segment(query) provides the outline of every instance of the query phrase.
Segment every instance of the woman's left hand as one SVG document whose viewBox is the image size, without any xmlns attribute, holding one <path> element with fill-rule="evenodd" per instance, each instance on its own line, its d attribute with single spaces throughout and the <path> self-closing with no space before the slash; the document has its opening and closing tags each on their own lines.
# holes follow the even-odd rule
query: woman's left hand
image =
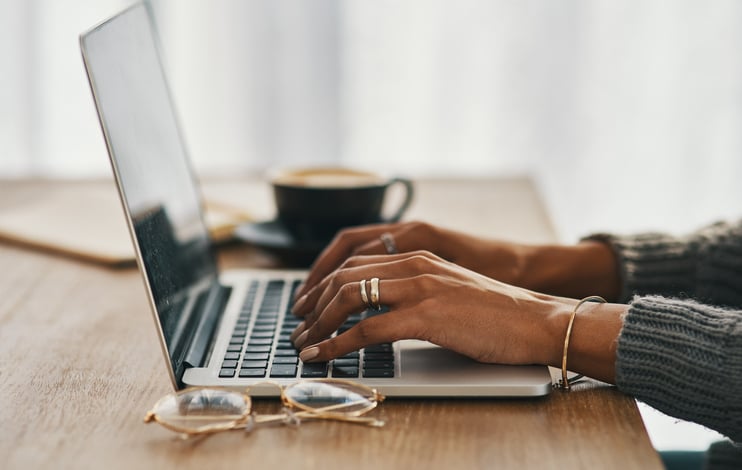
<svg viewBox="0 0 742 470">
<path fill-rule="evenodd" d="M 563 313 L 571 311 L 575 300 L 541 294 L 499 282 L 444 260 L 426 250 L 402 254 L 361 256 L 352 257 L 296 301 L 293 312 L 304 319 L 291 336 L 304 361 L 326 361 L 369 345 L 405 339 L 425 340 L 483 362 L 507 364 L 556 364 L 561 358 L 561 344 L 567 320 Z M 379 277 L 379 302 L 389 308 L 388 312 L 365 319 L 343 333 L 330 337 L 350 315 L 367 309 L 360 292 L 360 281 Z"/>
</svg>

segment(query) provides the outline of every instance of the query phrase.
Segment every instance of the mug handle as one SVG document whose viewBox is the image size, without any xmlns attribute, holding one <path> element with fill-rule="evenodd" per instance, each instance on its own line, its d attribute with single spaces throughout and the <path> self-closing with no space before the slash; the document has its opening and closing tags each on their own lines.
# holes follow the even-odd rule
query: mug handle
<svg viewBox="0 0 742 470">
<path fill-rule="evenodd" d="M 382 221 L 387 223 L 398 222 L 409 207 L 412 201 L 414 192 L 412 181 L 406 178 L 395 177 L 391 179 L 387 187 L 397 184 L 402 184 L 405 188 L 405 197 L 400 207 L 396 210 L 394 214 Z"/>
</svg>

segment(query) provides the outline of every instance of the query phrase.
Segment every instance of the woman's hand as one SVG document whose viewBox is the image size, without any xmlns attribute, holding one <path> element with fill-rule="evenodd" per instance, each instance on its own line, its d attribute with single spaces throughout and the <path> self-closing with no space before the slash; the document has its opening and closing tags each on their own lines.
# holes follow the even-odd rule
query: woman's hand
<svg viewBox="0 0 742 470">
<path fill-rule="evenodd" d="M 351 256 L 383 254 L 389 254 L 387 248 L 381 238 L 382 234 L 389 234 L 397 252 L 402 253 L 423 250 L 433 253 L 444 259 L 493 278 L 517 285 L 523 268 L 524 257 L 528 250 L 525 246 L 503 242 L 486 240 L 421 222 L 404 222 L 400 223 L 371 225 L 346 229 L 341 231 L 317 258 L 304 285 L 297 292 L 297 298 L 305 294 L 330 273 L 336 269 Z"/>
<path fill-rule="evenodd" d="M 573 301 L 539 294 L 496 281 L 442 259 L 428 252 L 420 251 L 406 254 L 359 256 L 350 259 L 296 302 L 293 313 L 305 319 L 291 337 L 298 348 L 316 345 L 302 352 L 302 360 L 328 360 L 372 344 L 408 338 L 426 340 L 483 362 L 494 362 L 512 364 L 551 363 L 558 354 L 558 338 L 564 327 L 555 317 L 557 312 L 569 310 Z M 363 320 L 343 334 L 326 340 L 351 314 L 363 311 L 366 307 L 362 300 L 359 281 L 379 277 L 380 303 L 389 307 L 389 312 Z"/>
<path fill-rule="evenodd" d="M 312 267 L 304 285 L 297 290 L 296 299 L 306 294 L 343 263 L 352 256 L 388 254 L 387 248 L 382 240 L 382 234 L 389 234 L 397 252 L 406 253 L 422 250 L 427 251 L 467 269 L 502 282 L 536 291 L 562 296 L 578 298 L 590 295 L 600 295 L 610 300 L 617 299 L 620 288 L 615 258 L 609 246 L 598 242 L 587 242 L 572 246 L 560 245 L 527 245 L 495 240 L 487 240 L 421 222 L 405 222 L 403 223 L 371 225 L 346 229 L 340 232 L 319 256 Z"/>
<path fill-rule="evenodd" d="M 291 336 L 304 361 L 326 361 L 369 345 L 406 339 L 425 340 L 483 362 L 506 364 L 546 364 L 558 366 L 561 362 L 563 342 L 569 315 L 576 302 L 572 299 L 551 296 L 516 287 L 491 279 L 424 251 L 403 254 L 359 256 L 351 258 L 298 299 L 293 312 L 304 319 Z M 574 327 L 571 348 L 581 358 L 574 361 L 582 370 L 571 368 L 604 380 L 612 380 L 615 357 L 615 340 L 620 329 L 623 306 L 607 306 L 598 321 L 580 321 Z M 329 338 L 350 315 L 367 309 L 360 293 L 360 281 L 379 277 L 379 301 L 390 311 L 363 320 L 342 334 Z M 584 310 L 599 308 L 591 305 Z"/>
</svg>

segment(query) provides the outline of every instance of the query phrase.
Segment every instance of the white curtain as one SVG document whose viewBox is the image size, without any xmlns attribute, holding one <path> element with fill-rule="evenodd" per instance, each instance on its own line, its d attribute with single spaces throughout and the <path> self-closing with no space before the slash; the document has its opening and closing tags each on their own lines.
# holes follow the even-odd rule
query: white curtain
<svg viewBox="0 0 742 470">
<path fill-rule="evenodd" d="M 67 176 L 74 177 L 110 174 L 104 144 L 94 111 L 91 95 L 85 76 L 78 44 L 78 34 L 130 3 L 122 0 L 0 0 L 0 177 L 25 176 Z"/>
<path fill-rule="evenodd" d="M 405 0 L 152 0 L 164 47 L 166 63 L 192 156 L 200 173 L 233 173 L 289 164 L 338 163 L 417 175 L 494 175 L 522 173 L 534 174 L 562 237 L 567 240 L 596 229 L 634 230 L 656 228 L 682 230 L 718 217 L 740 215 L 742 158 L 742 3 L 734 0 L 563 0 Z M 116 0 L 0 0 L 0 145 L 0 175 L 79 176 L 108 175 L 109 169 L 77 48 L 77 34 L 127 3 Z"/>
</svg>

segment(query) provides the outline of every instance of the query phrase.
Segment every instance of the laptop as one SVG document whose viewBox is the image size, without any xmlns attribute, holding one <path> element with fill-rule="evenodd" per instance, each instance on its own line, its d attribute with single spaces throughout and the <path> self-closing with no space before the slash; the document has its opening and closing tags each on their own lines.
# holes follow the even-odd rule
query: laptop
<svg viewBox="0 0 742 470">
<path fill-rule="evenodd" d="M 288 337 L 300 320 L 290 313 L 292 294 L 307 272 L 298 270 L 220 270 L 205 223 L 200 192 L 179 127 L 172 98 L 162 66 L 152 16 L 145 4 L 135 4 L 79 36 L 82 54 L 117 185 L 172 385 L 177 389 L 192 386 L 218 386 L 243 389 L 249 385 L 255 396 L 277 395 L 277 388 L 265 382 L 288 384 L 304 378 L 339 377 L 363 383 L 387 396 L 440 397 L 468 396 L 491 397 L 543 396 L 551 390 L 551 377 L 546 366 L 509 366 L 482 364 L 424 341 L 406 340 L 371 346 L 325 364 L 303 364 Z M 372 314 L 385 314 L 367 311 L 350 317 L 339 333 Z"/>
</svg>

